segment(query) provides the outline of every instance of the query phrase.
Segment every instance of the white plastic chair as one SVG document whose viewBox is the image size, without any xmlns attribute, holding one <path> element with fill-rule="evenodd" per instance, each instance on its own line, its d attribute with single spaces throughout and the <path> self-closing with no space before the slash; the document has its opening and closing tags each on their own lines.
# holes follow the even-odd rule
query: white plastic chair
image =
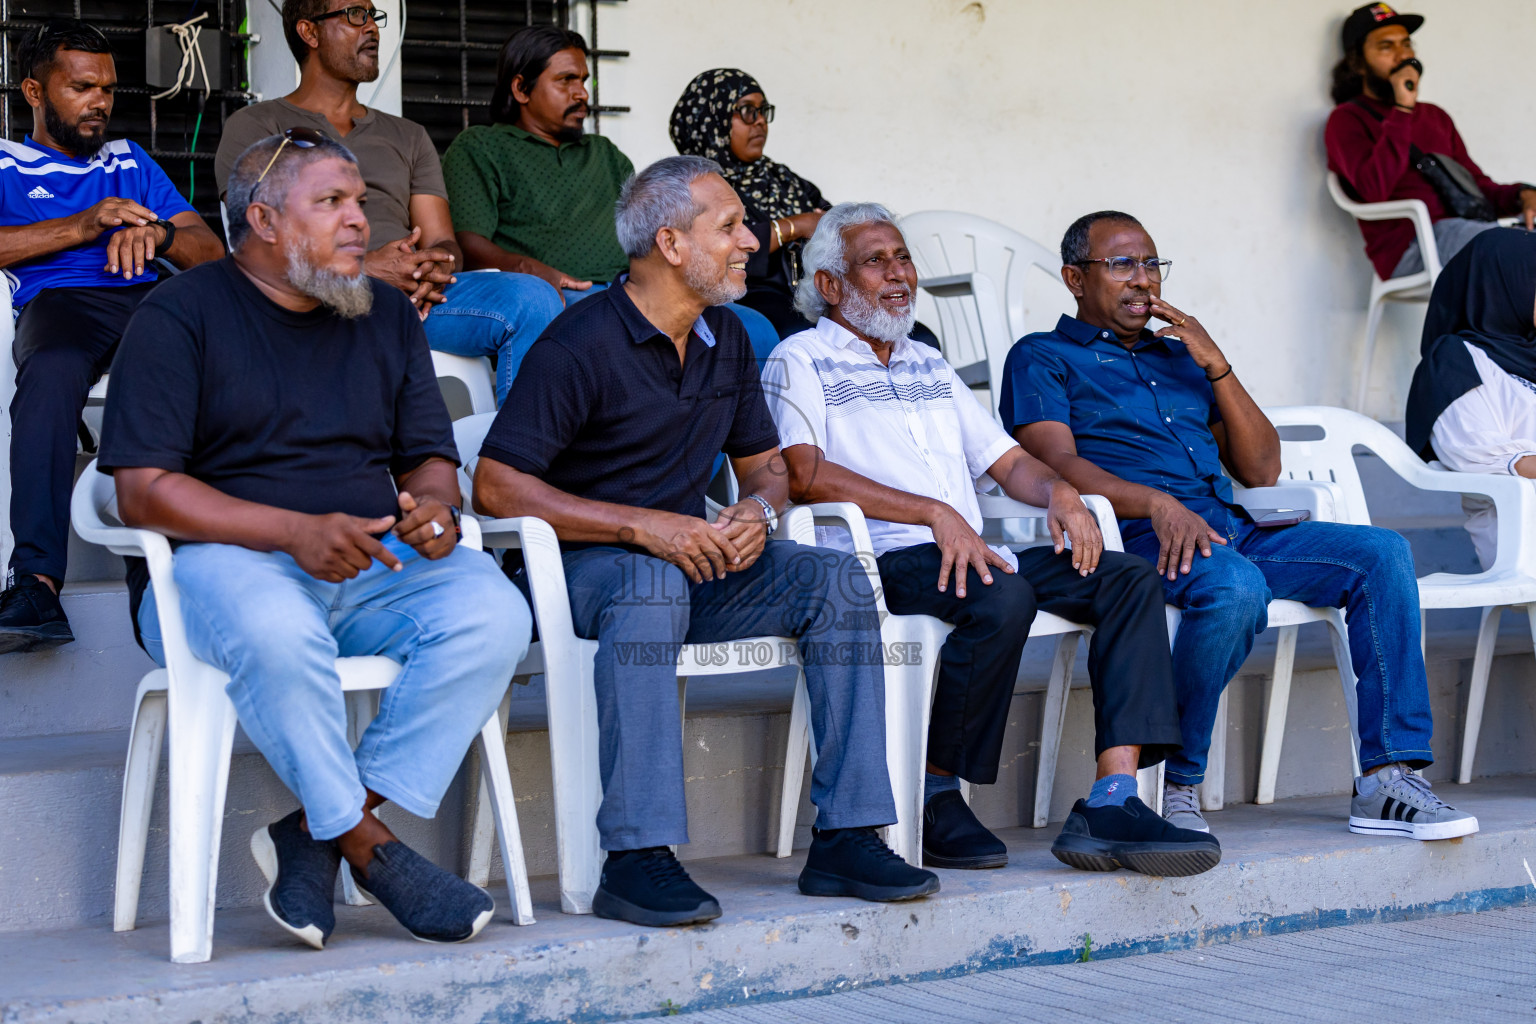
<svg viewBox="0 0 1536 1024">
<path fill-rule="evenodd" d="M 467 394 L 471 415 L 478 415 L 497 411 L 492 380 L 493 372 L 490 360 L 484 357 L 468 357 L 432 350 L 431 354 L 435 372 L 440 384 L 445 378 L 460 382 Z"/>
<path fill-rule="evenodd" d="M 923 211 L 904 216 L 899 223 L 919 274 L 919 288 L 930 294 L 936 306 L 944 355 L 968 386 L 989 388 L 994 415 L 998 407 L 998 389 L 1008 352 L 1017 339 L 1028 333 L 1025 287 L 1030 267 L 1037 267 L 1060 285 L 1061 260 L 1053 251 L 1005 226 L 975 215 L 950 211 Z"/>
<path fill-rule="evenodd" d="M 1384 280 L 1373 271 L 1368 309 L 1365 341 L 1353 407 L 1357 412 L 1364 409 L 1377 334 L 1386 301 L 1427 301 L 1442 268 L 1431 220 L 1426 204 L 1420 199 L 1395 200 L 1373 203 L 1356 202 L 1348 195 L 1339 176 L 1331 170 L 1326 177 L 1329 194 L 1338 206 L 1357 220 L 1366 221 L 1410 219 L 1413 223 L 1424 267 L 1419 273 Z"/>
<path fill-rule="evenodd" d="M 546 704 L 551 755 L 562 910 L 572 914 L 589 914 L 604 857 L 595 820 L 601 799 L 598 750 L 599 742 L 593 669 L 598 642 L 575 636 L 558 541 L 550 525 L 531 516 L 480 522 L 486 548 L 522 550 L 540 642 L 517 672 L 542 670 L 546 678 Z M 682 645 L 677 666 L 680 709 L 683 705 L 688 678 L 794 667 L 802 676 L 797 685 L 803 688 L 803 669 L 796 642 L 787 637 L 753 637 L 727 643 Z M 455 435 L 465 473 L 461 478 L 467 509 L 471 508 L 469 487 L 478 453 L 494 416 L 482 415 L 456 420 Z M 770 653 L 767 662 L 740 665 L 739 644 Z M 489 860 L 489 850 L 477 847 L 470 860 L 473 867 Z M 790 536 L 792 517 L 781 519 L 778 537 Z M 471 830 L 477 845 L 486 830 L 477 823 Z"/>
<path fill-rule="evenodd" d="M 1481 609 L 1482 617 L 1475 653 L 1458 781 L 1470 782 L 1500 618 L 1505 608 L 1525 608 L 1536 640 L 1536 526 L 1536 499 L 1529 481 L 1516 477 L 1460 473 L 1432 468 L 1420 460 L 1401 439 L 1373 419 L 1345 410 L 1326 407 L 1284 407 L 1264 410 L 1276 427 L 1311 427 L 1323 433 L 1321 439 L 1282 441 L 1283 475 L 1293 480 L 1326 480 L 1338 489 L 1338 521 L 1369 526 L 1370 518 L 1364 491 L 1353 457 L 1355 447 L 1366 448 L 1411 486 L 1424 490 L 1484 496 L 1494 501 L 1497 517 L 1497 552 L 1492 568 L 1471 574 L 1435 573 L 1418 579 L 1420 604 L 1425 613 L 1433 609 Z"/>
<path fill-rule="evenodd" d="M 157 532 L 109 525 L 105 516 L 116 512 L 113 478 L 97 472 L 94 460 L 79 479 L 72 496 L 72 522 L 81 537 L 121 555 L 145 557 L 153 583 L 167 667 L 149 672 L 139 684 L 125 770 L 116 875 L 114 931 L 134 929 L 161 747 L 168 727 L 173 737 L 169 754 L 169 846 L 171 959 L 178 963 L 199 963 L 210 960 L 219 856 L 236 712 L 225 691 L 229 676 L 194 657 L 187 646 L 169 542 Z M 489 791 L 517 925 L 535 923 L 500 718 L 493 714 L 477 738 L 482 772 Z M 336 666 L 348 698 L 349 730 L 356 739 L 366 724 L 367 713 L 357 702 L 393 684 L 401 666 L 385 656 L 338 658 Z M 466 516 L 464 544 L 480 549 L 476 525 Z"/>
</svg>

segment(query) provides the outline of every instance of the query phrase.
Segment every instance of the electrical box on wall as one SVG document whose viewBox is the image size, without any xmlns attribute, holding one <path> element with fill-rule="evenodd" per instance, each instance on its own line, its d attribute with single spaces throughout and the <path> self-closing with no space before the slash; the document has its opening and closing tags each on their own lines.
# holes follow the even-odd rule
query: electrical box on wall
<svg viewBox="0 0 1536 1024">
<path fill-rule="evenodd" d="M 184 50 L 181 38 L 172 25 L 160 25 L 146 32 L 146 84 L 155 89 L 172 88 L 180 79 L 189 90 L 219 89 L 222 81 L 222 57 L 227 47 L 222 33 L 216 29 L 203 27 L 196 35 L 196 53 Z M 204 67 L 208 80 L 204 82 Z M 184 60 L 187 66 L 183 72 Z"/>
</svg>

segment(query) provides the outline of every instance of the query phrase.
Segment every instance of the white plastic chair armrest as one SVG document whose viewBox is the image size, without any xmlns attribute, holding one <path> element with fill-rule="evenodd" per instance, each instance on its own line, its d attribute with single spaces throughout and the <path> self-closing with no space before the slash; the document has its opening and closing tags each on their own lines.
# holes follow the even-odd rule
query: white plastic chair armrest
<svg viewBox="0 0 1536 1024">
<path fill-rule="evenodd" d="M 1425 267 L 1433 270 L 1436 277 L 1441 265 L 1430 217 L 1426 204 L 1420 199 L 1391 200 L 1373 203 L 1361 203 L 1348 199 L 1341 191 L 1334 197 L 1339 201 L 1339 205 L 1358 220 L 1371 221 L 1398 219 L 1410 219 L 1413 223 Z"/>
<path fill-rule="evenodd" d="M 1048 510 L 1025 504 L 1003 494 L 978 494 L 977 499 L 984 519 L 1045 519 Z M 1083 495 L 1082 500 L 1098 521 L 1106 550 L 1123 551 L 1123 544 L 1113 507 L 1107 498 L 1097 495 Z"/>
<path fill-rule="evenodd" d="M 1295 509 L 1308 511 L 1313 522 L 1337 522 L 1337 508 L 1342 507 L 1342 488 L 1330 481 L 1304 480 L 1289 480 L 1272 487 L 1245 488 L 1234 483 L 1233 487 L 1235 502 L 1247 509 Z"/>
<path fill-rule="evenodd" d="M 559 543 L 553 528 L 546 521 L 531 516 L 477 521 L 485 549 L 520 549 L 523 554 L 534 614 L 541 640 L 574 637 L 574 630 Z"/>
<path fill-rule="evenodd" d="M 878 569 L 866 520 L 861 508 L 853 502 L 821 502 L 795 507 L 803 510 L 811 516 L 816 526 L 841 527 L 848 531 L 855 556 L 863 567 L 876 598 L 878 611 L 883 614 L 887 611 L 883 598 Z"/>
</svg>

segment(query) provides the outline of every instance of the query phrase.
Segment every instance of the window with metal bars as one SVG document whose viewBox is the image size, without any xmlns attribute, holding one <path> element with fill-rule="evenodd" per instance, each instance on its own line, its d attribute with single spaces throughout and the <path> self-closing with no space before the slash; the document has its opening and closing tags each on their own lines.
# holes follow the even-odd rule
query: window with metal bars
<svg viewBox="0 0 1536 1024">
<path fill-rule="evenodd" d="M 113 46 L 118 83 L 108 137 L 130 138 L 145 148 L 208 223 L 222 236 L 218 197 L 213 176 L 213 159 L 226 117 L 250 101 L 246 79 L 245 0 L 0 0 L 0 87 L 5 99 L 0 105 L 0 136 L 18 141 L 32 129 L 32 112 L 19 89 L 25 72 L 17 66 L 17 55 L 24 33 L 47 17 L 78 17 L 101 29 Z M 179 23 L 203 13 L 209 16 L 201 23 L 206 31 L 219 30 L 223 47 L 221 71 L 205 95 L 199 75 L 197 87 L 158 101 L 151 96 L 163 90 L 146 86 L 145 35 L 149 26 Z"/>
</svg>

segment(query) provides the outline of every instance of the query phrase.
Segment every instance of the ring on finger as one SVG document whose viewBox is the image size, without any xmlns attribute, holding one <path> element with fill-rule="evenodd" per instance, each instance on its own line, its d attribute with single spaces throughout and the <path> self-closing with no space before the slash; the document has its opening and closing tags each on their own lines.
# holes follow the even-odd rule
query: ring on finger
<svg viewBox="0 0 1536 1024">
<path fill-rule="evenodd" d="M 430 524 L 432 528 L 434 539 L 439 538 L 444 535 L 445 531 L 441 524 L 434 520 Z"/>
</svg>

